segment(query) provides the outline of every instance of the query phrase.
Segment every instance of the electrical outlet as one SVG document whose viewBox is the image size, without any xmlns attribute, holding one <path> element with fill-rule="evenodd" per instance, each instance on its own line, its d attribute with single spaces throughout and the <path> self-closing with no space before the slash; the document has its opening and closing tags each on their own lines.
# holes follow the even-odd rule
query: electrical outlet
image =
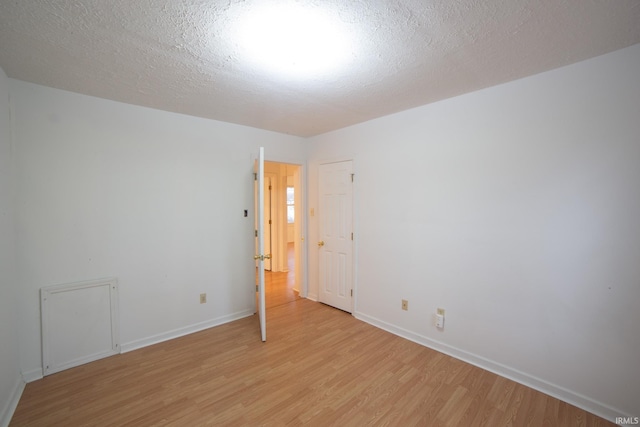
<svg viewBox="0 0 640 427">
<path fill-rule="evenodd" d="M 402 310 L 403 310 L 407 311 L 408 309 L 408 300 L 404 300 L 403 298 L 402 302 L 402 306 L 401 304 Z"/>
<path fill-rule="evenodd" d="M 437 308 L 437 312 L 435 318 L 435 325 L 438 329 L 442 329 L 444 328 L 445 314 L 445 310 L 441 308 Z"/>
<path fill-rule="evenodd" d="M 206 293 L 202 293 L 201 295 L 200 293 L 200 304 L 205 304 L 207 302 Z"/>
</svg>

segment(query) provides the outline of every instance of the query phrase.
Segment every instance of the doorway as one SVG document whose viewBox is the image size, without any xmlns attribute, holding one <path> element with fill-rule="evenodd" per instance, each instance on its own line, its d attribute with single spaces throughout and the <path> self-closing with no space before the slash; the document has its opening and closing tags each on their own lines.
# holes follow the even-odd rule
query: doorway
<svg viewBox="0 0 640 427">
<path fill-rule="evenodd" d="M 265 187 L 265 228 L 268 217 L 269 243 L 271 257 L 269 268 L 265 273 L 265 295 L 267 308 L 285 304 L 299 299 L 302 283 L 302 270 L 301 266 L 302 254 L 302 203 L 301 166 L 277 162 L 265 161 L 264 165 Z"/>
</svg>

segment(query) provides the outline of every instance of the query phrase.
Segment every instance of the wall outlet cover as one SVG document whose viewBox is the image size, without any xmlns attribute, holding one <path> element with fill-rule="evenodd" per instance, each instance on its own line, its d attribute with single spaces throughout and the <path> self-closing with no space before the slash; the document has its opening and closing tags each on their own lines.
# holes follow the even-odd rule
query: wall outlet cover
<svg viewBox="0 0 640 427">
<path fill-rule="evenodd" d="M 436 327 L 440 329 L 443 329 L 444 327 L 444 316 L 439 314 L 437 314 L 436 317 Z"/>
</svg>

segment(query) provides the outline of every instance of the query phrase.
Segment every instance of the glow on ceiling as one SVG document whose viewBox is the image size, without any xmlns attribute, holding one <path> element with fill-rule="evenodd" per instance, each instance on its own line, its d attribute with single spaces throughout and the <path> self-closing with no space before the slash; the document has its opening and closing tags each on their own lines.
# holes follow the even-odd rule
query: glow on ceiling
<svg viewBox="0 0 640 427">
<path fill-rule="evenodd" d="M 262 70 L 280 78 L 301 79 L 331 77 L 347 65 L 352 49 L 349 33 L 343 23 L 328 11 L 315 6 L 306 6 L 290 2 L 253 8 L 240 18 L 238 30 L 238 44 L 241 51 L 242 60 L 257 70 Z"/>
</svg>

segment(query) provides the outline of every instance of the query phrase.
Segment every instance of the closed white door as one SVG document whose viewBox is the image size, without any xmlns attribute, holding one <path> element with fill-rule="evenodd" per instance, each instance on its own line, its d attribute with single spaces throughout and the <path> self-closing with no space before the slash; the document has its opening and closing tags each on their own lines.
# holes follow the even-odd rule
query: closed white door
<svg viewBox="0 0 640 427">
<path fill-rule="evenodd" d="M 346 161 L 320 165 L 319 172 L 319 239 L 318 243 L 319 253 L 319 301 L 348 312 L 352 312 L 353 288 L 353 182 L 352 161 Z"/>
</svg>

